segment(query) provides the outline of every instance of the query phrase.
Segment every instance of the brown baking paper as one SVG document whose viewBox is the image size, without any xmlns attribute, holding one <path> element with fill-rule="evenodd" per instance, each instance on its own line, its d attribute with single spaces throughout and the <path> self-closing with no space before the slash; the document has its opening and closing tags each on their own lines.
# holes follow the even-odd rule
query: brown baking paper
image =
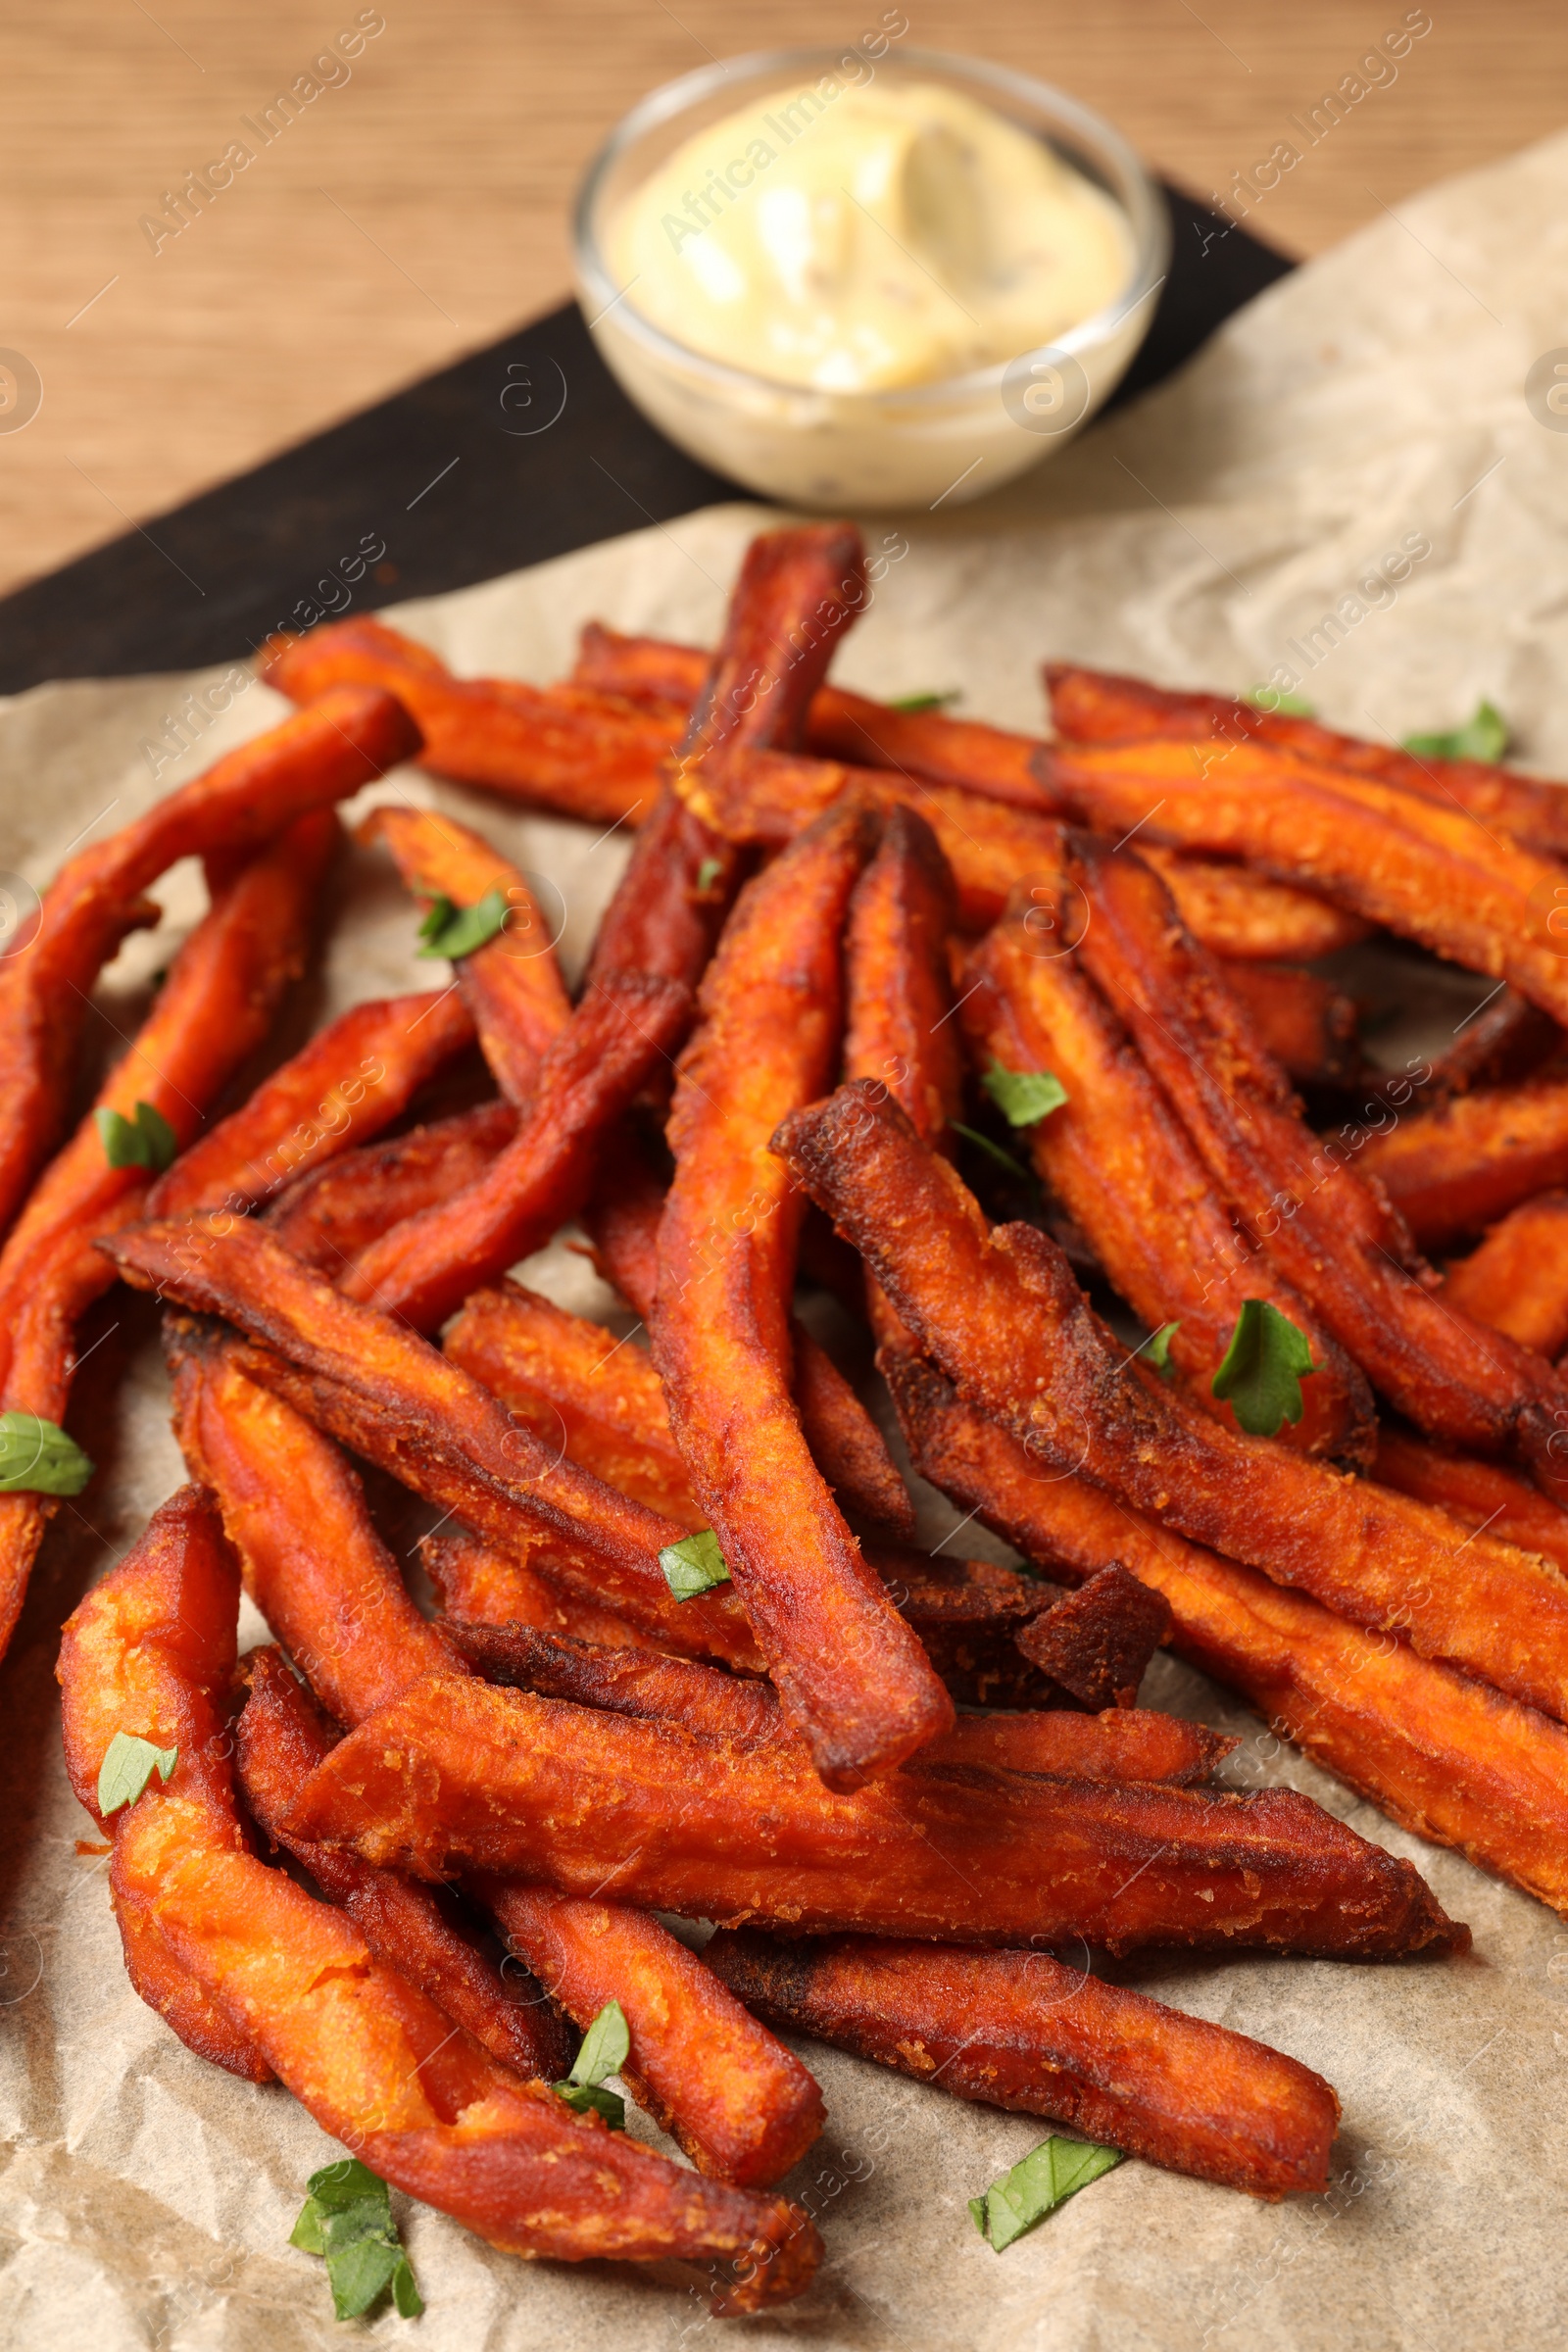
<svg viewBox="0 0 1568 2352">
<path fill-rule="evenodd" d="M 53 1525 L 4 1675 L 4 1806 L 0 1816 L 0 2100 L 6 2155 L 0 2197 L 0 2343 L 118 2352 L 291 2352 L 376 2337 L 437 2352 L 715 2347 L 728 2329 L 756 2345 L 978 2352 L 1375 2352 L 1548 2341 L 1568 2277 L 1559 2117 L 1568 2083 L 1568 1933 L 1550 1912 L 1385 1822 L 1196 1674 L 1159 1661 L 1146 1695 L 1241 1735 L 1233 1781 L 1291 1784 L 1425 1871 L 1446 1906 L 1475 1929 L 1471 1957 L 1385 1968 L 1299 1960 L 1153 1958 L 1126 1974 L 1182 2008 L 1262 2037 L 1328 2075 L 1345 2103 L 1330 2192 L 1274 2207 L 1128 2161 L 999 2257 L 974 2232 L 966 2202 L 1045 2135 L 1041 2124 L 973 2106 L 809 2044 L 831 2118 L 819 2148 L 786 2184 L 819 2213 L 828 2254 L 817 2283 L 797 2305 L 743 2323 L 713 2322 L 687 2285 L 502 2257 L 435 2212 L 395 2200 L 428 2310 L 420 2322 L 333 2323 L 322 2265 L 287 2244 L 308 2177 L 335 2148 L 283 2088 L 245 2086 L 193 2058 L 127 1986 L 98 1856 L 62 1772 L 53 1668 L 60 1621 L 182 1476 L 146 1302 L 115 1292 L 95 1323 L 71 1420 L 102 1467 Z M 1234 690 L 1289 668 L 1328 719 L 1373 735 L 1456 724 L 1485 694 L 1509 716 L 1529 761 L 1568 774 L 1568 419 L 1550 404 L 1554 345 L 1568 334 L 1568 139 L 1411 201 L 1235 318 L 1186 373 L 986 506 L 868 524 L 876 596 L 839 662 L 845 681 L 886 695 L 960 687 L 967 712 L 1038 726 L 1037 662 L 1047 653 Z M 460 667 L 547 679 L 564 670 L 584 618 L 710 641 L 756 508 L 711 511 L 404 612 L 403 619 Z M 43 881 L 74 839 L 116 823 L 279 710 L 268 689 L 248 685 L 179 762 L 155 766 L 166 718 L 206 676 L 47 686 L 0 707 L 7 889 Z M 579 963 L 624 849 L 403 771 L 365 796 L 427 798 L 464 814 L 542 879 L 568 965 Z M 384 861 L 354 852 L 307 1020 L 382 991 L 427 984 L 408 905 Z M 138 1017 L 150 978 L 202 906 L 194 871 L 165 884 L 166 926 L 130 943 L 103 988 L 105 1048 Z M 566 1305 L 613 1311 L 593 1274 L 558 1243 L 528 1272 Z M 1460 1012 L 1434 987 L 1428 1020 L 1439 1038 Z M 952 1530 L 956 1514 L 927 1494 L 928 1542 Z"/>
</svg>

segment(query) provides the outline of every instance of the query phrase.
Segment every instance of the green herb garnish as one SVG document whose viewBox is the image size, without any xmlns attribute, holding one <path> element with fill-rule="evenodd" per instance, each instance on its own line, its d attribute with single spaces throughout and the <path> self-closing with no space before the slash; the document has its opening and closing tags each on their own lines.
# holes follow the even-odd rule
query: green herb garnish
<svg viewBox="0 0 1568 2352">
<path fill-rule="evenodd" d="M 1309 717 L 1315 716 L 1314 707 L 1302 696 L 1278 690 L 1267 684 L 1260 684 L 1248 689 L 1240 699 L 1267 714 L 1277 713 Z"/>
<path fill-rule="evenodd" d="M 1171 1321 L 1159 1328 L 1147 1343 L 1143 1351 L 1161 1378 L 1169 1382 L 1175 1380 L 1177 1368 L 1169 1361 L 1169 1350 L 1171 1340 L 1179 1328 L 1179 1321 Z"/>
<path fill-rule="evenodd" d="M 914 714 L 941 710 L 959 699 L 961 690 L 954 689 L 937 692 L 919 693 L 890 700 L 889 708 L 907 714 Z"/>
<path fill-rule="evenodd" d="M 416 2318 L 425 2309 L 393 2221 L 387 2184 L 357 2159 L 346 2158 L 312 2175 L 308 2197 L 289 2239 L 300 2250 L 324 2257 L 337 2320 L 364 2317 L 390 2287 L 395 2308 L 402 2318 Z"/>
<path fill-rule="evenodd" d="M 1072 2195 L 1121 2162 L 1122 2152 L 1111 2147 L 1051 2135 L 979 2197 L 969 2200 L 969 2210 L 978 2230 L 998 2254 Z"/>
<path fill-rule="evenodd" d="M 723 1558 L 716 1536 L 711 1529 L 703 1529 L 661 1550 L 659 1560 L 670 1592 L 677 1601 L 691 1598 L 730 1580 L 730 1572 Z"/>
<path fill-rule="evenodd" d="M 178 1762 L 178 1745 L 162 1750 L 144 1738 L 119 1731 L 109 1744 L 99 1772 L 96 1794 L 99 1814 L 106 1818 L 124 1806 L 134 1804 L 147 1787 L 155 1768 L 166 1785 Z"/>
<path fill-rule="evenodd" d="M 624 2099 L 601 2086 L 606 2077 L 618 2073 L 629 2053 L 629 2031 L 618 2001 L 612 1999 L 600 2010 L 588 2029 L 568 2078 L 553 2085 L 558 2096 L 580 2113 L 591 2110 L 600 2114 L 612 2129 L 624 2130 Z"/>
<path fill-rule="evenodd" d="M 1010 1153 L 983 1133 L 955 1120 L 950 1120 L 949 1125 L 954 1132 L 978 1149 L 994 1162 L 1026 1186 L 1032 1186 L 1034 1181 L 1028 1169 Z"/>
<path fill-rule="evenodd" d="M 1016 1072 L 993 1059 L 980 1080 L 985 1091 L 1014 1128 L 1032 1125 L 1065 1103 L 1069 1098 L 1057 1078 L 1050 1072 Z"/>
<path fill-rule="evenodd" d="M 506 895 L 499 887 L 489 890 L 478 902 L 465 908 L 458 908 L 452 900 L 443 895 L 435 897 L 419 927 L 419 956 L 458 960 L 475 952 L 502 931 L 512 907 Z"/>
<path fill-rule="evenodd" d="M 110 1168 L 118 1169 L 135 1165 L 156 1173 L 164 1173 L 177 1155 L 178 1141 L 171 1125 L 153 1105 L 138 1100 L 133 1119 L 127 1120 L 121 1112 L 104 1106 L 95 1110 L 94 1117 Z"/>
<path fill-rule="evenodd" d="M 30 1492 L 70 1497 L 80 1493 L 94 1474 L 94 1464 L 82 1449 L 57 1425 L 26 1411 L 0 1412 L 0 1493 Z"/>
<path fill-rule="evenodd" d="M 722 861 L 719 858 L 710 856 L 703 859 L 698 869 L 696 880 L 696 888 L 699 894 L 706 893 L 712 885 L 722 870 Z"/>
<path fill-rule="evenodd" d="M 1417 734 L 1404 738 L 1403 748 L 1415 757 L 1473 760 L 1494 763 L 1502 758 L 1509 741 L 1509 727 L 1494 707 L 1483 698 L 1470 719 L 1462 727 L 1446 733 Z"/>
<path fill-rule="evenodd" d="M 1309 1343 L 1298 1327 L 1265 1300 L 1248 1299 L 1243 1304 L 1226 1354 L 1210 1384 L 1213 1396 L 1231 1401 L 1239 1425 L 1250 1434 L 1273 1437 L 1284 1421 L 1298 1424 L 1303 1412 L 1300 1379 L 1322 1368 L 1311 1360 Z"/>
</svg>

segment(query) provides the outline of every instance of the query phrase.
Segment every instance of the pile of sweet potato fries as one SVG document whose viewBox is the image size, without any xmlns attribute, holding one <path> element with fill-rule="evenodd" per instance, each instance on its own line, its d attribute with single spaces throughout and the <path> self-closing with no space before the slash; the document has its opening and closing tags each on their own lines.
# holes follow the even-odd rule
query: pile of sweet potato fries
<svg viewBox="0 0 1568 2352">
<path fill-rule="evenodd" d="M 1389 1815 L 1568 1913 L 1568 951 L 1557 935 L 1568 807 L 1557 787 L 1473 761 L 1417 760 L 1284 714 L 1079 669 L 1052 669 L 1053 741 L 838 691 L 824 673 L 867 591 L 857 533 L 820 525 L 754 542 L 716 654 L 589 628 L 567 684 L 468 680 L 373 619 L 272 644 L 263 668 L 298 711 L 61 871 L 27 949 L 0 967 L 0 1377 L 11 1470 L 0 1494 L 0 1639 L 10 1638 L 48 1513 L 91 1469 L 64 1429 L 80 1317 L 116 1276 L 159 1298 L 187 1485 L 69 1621 L 60 1665 L 72 1784 L 113 1842 L 112 1892 L 132 1983 L 193 2050 L 254 2082 L 277 2078 L 371 2171 L 518 2255 L 703 2264 L 718 2313 L 799 2294 L 822 2251 L 809 2208 L 773 2193 L 824 2126 L 820 2092 L 777 2027 L 1265 2198 L 1324 2185 L 1339 2105 L 1298 2062 L 1053 1956 L 1162 1945 L 1387 1959 L 1465 1944 L 1419 1875 L 1294 1791 L 1215 1787 L 1229 1740 L 1135 1703 L 1152 1651 L 1166 1641 Z M 516 804 L 636 832 L 574 1002 L 523 878 L 473 830 L 397 798 L 360 828 L 394 860 L 454 985 L 354 1008 L 226 1108 L 309 948 L 343 799 L 405 759 Z M 1500 983 L 1448 1056 L 1393 1082 L 1361 1064 L 1354 1005 L 1309 963 L 1382 930 Z M 172 860 L 205 858 L 212 901 L 81 1126 L 61 1146 L 87 996 Z M 919 1550 L 910 1494 L 862 1394 L 797 1317 L 799 1282 L 864 1321 L 914 1470 L 1017 1548 L 1028 1572 Z M 626 1344 L 505 1277 L 574 1219 L 649 1342 Z M 571 2053 L 612 2002 L 625 2022 L 624 2082 L 696 2169 L 624 2134 Z M 356 1459 L 432 1506 L 420 1551 L 440 1609 L 417 1607 L 368 1505 Z M 235 1659 L 241 1580 L 280 1645 Z M 720 1923 L 700 1957 L 654 1914 Z"/>
</svg>

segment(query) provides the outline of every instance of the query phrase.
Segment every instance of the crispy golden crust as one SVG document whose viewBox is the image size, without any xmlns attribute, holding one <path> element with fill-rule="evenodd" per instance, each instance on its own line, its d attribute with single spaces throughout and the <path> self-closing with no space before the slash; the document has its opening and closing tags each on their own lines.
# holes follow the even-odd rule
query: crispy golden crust
<svg viewBox="0 0 1568 2352">
<path fill-rule="evenodd" d="M 705 1947 L 704 1960 L 748 2005 L 779 2027 L 812 2034 L 921 2081 L 936 2079 L 954 2095 L 1053 2119 L 1156 2164 L 1268 2198 L 1324 2188 L 1340 2109 L 1333 2087 L 1312 2071 L 1267 2046 L 1037 1953 L 982 1952 L 861 1937 L 780 1943 L 749 1931 L 720 1930 Z"/>
<path fill-rule="evenodd" d="M 1321 976 L 1278 963 L 1227 961 L 1224 977 L 1233 994 L 1239 998 L 1263 1048 L 1298 1085 L 1342 1086 L 1353 1083 L 1360 1070 L 1356 1002 Z"/>
<path fill-rule="evenodd" d="M 510 1103 L 497 1100 L 414 1129 L 387 1142 L 368 1144 L 299 1178 L 280 1196 L 267 1215 L 269 1226 L 281 1245 L 306 1263 L 336 1277 L 362 1250 L 400 1221 L 463 1191 L 486 1171 L 515 1133 L 517 1113 Z"/>
<path fill-rule="evenodd" d="M 316 1773 L 290 1824 L 296 1834 L 348 1844 L 369 1860 L 438 1878 L 456 1862 L 505 1873 L 533 1868 L 569 1892 L 603 1891 L 608 1874 L 616 1897 L 724 1922 L 919 1936 L 943 1940 L 1051 1943 L 1069 1936 L 1124 1950 L 1150 1941 L 1386 1956 L 1452 1942 L 1455 1932 L 1413 1870 L 1371 1846 L 1291 1790 L 1237 1794 L 1157 1785 L 1055 1780 L 952 1765 L 875 1782 L 849 1795 L 827 1791 L 805 1756 L 701 1739 L 670 1724 L 637 1721 L 473 1681 L 433 1677 L 351 1733 Z"/>
<path fill-rule="evenodd" d="M 1372 1473 L 1380 1484 L 1432 1504 L 1469 1529 L 1485 1528 L 1498 1540 L 1542 1556 L 1568 1571 L 1568 1514 L 1525 1478 L 1495 1462 L 1468 1458 L 1405 1431 L 1385 1426 L 1381 1430 Z"/>
<path fill-rule="evenodd" d="M 1043 1470 L 1081 1471 L 1125 1502 L 1315 1595 L 1353 1621 L 1404 1634 L 1419 1652 L 1455 1662 L 1529 1704 L 1568 1714 L 1568 1581 L 1544 1562 L 1486 1536 L 1459 1538 L 1445 1515 L 1363 1480 L 1346 1479 L 1269 1440 L 1237 1438 L 1184 1402 L 1116 1348 L 1092 1314 L 1059 1250 L 1032 1226 L 989 1228 L 952 1167 L 925 1151 L 900 1111 L 852 1086 L 787 1122 L 778 1139 L 793 1171 L 857 1244 L 925 1350 L 968 1396 L 1028 1446 Z"/>
<path fill-rule="evenodd" d="M 841 1010 L 838 941 L 851 890 L 874 842 L 866 813 L 848 804 L 814 825 L 747 890 L 704 983 L 701 1023 L 682 1058 L 668 1135 L 677 1164 L 660 1229 L 654 1353 L 688 1471 L 783 1699 L 831 1785 L 845 1786 L 895 1763 L 952 1721 L 952 1701 L 862 1558 L 812 1459 L 790 1395 L 788 1311 L 802 1200 L 768 1144 L 778 1119 L 821 1091 L 837 1062 Z"/>
<path fill-rule="evenodd" d="M 1478 1089 L 1398 1120 L 1387 1120 L 1376 1134 L 1357 1133 L 1360 1165 L 1383 1185 L 1422 1248 L 1439 1249 L 1478 1232 L 1525 1200 L 1568 1179 L 1568 1079 L 1545 1076 L 1513 1084 Z"/>
<path fill-rule="evenodd" d="M 460 1630 L 453 1620 L 466 1625 L 537 1627 L 604 1646 L 656 1647 L 657 1638 L 530 1570 L 516 1556 L 461 1530 L 455 1533 L 435 1534 L 420 1539 L 419 1557 L 449 1618 L 448 1631 Z"/>
<path fill-rule="evenodd" d="M 1441 1295 L 1446 1304 L 1540 1353 L 1555 1359 L 1568 1344 L 1568 1193 L 1551 1191 L 1523 1203 L 1489 1231 L 1471 1255 L 1447 1267 Z"/>
</svg>

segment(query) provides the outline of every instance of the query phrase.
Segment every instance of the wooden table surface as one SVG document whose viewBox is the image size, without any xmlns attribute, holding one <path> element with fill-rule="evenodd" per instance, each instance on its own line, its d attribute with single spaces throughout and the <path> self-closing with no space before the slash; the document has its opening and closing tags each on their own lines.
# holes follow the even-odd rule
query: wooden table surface
<svg viewBox="0 0 1568 2352">
<path fill-rule="evenodd" d="M 622 111 L 650 86 L 708 61 L 776 42 L 851 41 L 883 22 L 882 0 L 779 8 L 745 0 L 385 0 L 380 10 L 318 0 L 48 0 L 0 23 L 0 344 L 36 369 L 42 404 L 24 428 L 5 430 L 7 375 L 0 373 L 0 589 L 28 579 L 460 355 L 560 300 L 569 286 L 566 209 L 585 159 Z M 1284 140 L 1304 151 L 1274 191 L 1247 209 L 1253 232 L 1297 256 L 1317 252 L 1432 180 L 1505 154 L 1561 126 L 1568 14 L 1555 0 L 1432 0 L 1430 12 L 1367 0 L 906 0 L 909 44 L 981 53 L 1063 86 L 1117 122 L 1155 169 L 1209 201 Z M 1430 26 L 1315 145 L 1292 128 L 1388 34 L 1412 22 Z M 256 156 L 187 225 L 154 245 L 141 221 L 236 139 Z M 311 101 L 268 142 L 245 128 L 331 44 L 340 50 Z"/>
</svg>

